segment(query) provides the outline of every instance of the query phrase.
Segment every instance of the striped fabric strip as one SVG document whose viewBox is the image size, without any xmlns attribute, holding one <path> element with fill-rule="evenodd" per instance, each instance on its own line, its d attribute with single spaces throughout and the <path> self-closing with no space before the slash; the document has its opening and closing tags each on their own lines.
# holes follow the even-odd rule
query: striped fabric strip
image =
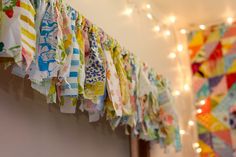
<svg viewBox="0 0 236 157">
<path fill-rule="evenodd" d="M 28 42 L 23 39 L 22 40 L 22 45 L 26 50 L 27 48 L 27 54 L 32 57 L 32 53 L 33 55 L 35 51 L 35 48 L 31 46 Z"/>
<path fill-rule="evenodd" d="M 32 41 L 28 38 L 26 37 L 28 36 L 22 36 L 22 38 L 21 39 L 23 43 L 27 45 L 30 49 L 29 50 L 31 53 L 32 51 L 35 52 L 36 50 L 36 49 L 34 45 L 32 45 Z"/>
<path fill-rule="evenodd" d="M 34 20 L 36 12 L 35 11 L 29 0 L 20 0 L 20 6 L 21 10 L 20 17 L 20 25 L 21 25 L 20 29 L 21 33 L 22 49 L 26 50 L 25 51 L 24 55 L 23 55 L 26 60 L 27 63 L 30 64 L 35 54 L 36 48 L 36 37 L 35 24 Z"/>
<path fill-rule="evenodd" d="M 63 89 L 73 89 L 74 87 L 74 89 L 78 88 L 78 83 L 71 83 L 63 85 Z"/>
<path fill-rule="evenodd" d="M 20 18 L 22 20 L 28 24 L 33 28 L 35 27 L 35 23 L 32 21 L 33 20 L 28 17 L 24 15 L 21 15 Z"/>
<path fill-rule="evenodd" d="M 80 64 L 80 61 L 78 60 L 72 60 L 71 63 L 72 66 L 76 66 Z"/>
<path fill-rule="evenodd" d="M 62 96 L 72 97 L 74 96 L 78 96 L 78 90 L 79 84 L 78 80 L 79 74 L 80 58 L 80 51 L 78 43 L 76 38 L 75 29 L 75 25 L 77 17 L 77 13 L 74 9 L 70 8 L 68 8 L 68 16 L 70 17 L 71 23 L 71 28 L 73 35 L 72 33 L 73 42 L 71 46 L 72 46 L 73 50 L 72 59 L 70 64 L 71 64 L 70 70 L 69 77 L 66 78 L 66 82 L 63 84 L 62 89 Z"/>
<path fill-rule="evenodd" d="M 25 10 L 27 10 L 34 18 L 35 14 L 35 11 L 33 7 L 30 2 L 31 1 L 25 0 L 20 0 L 20 7 L 24 9 Z"/>
<path fill-rule="evenodd" d="M 70 77 L 78 77 L 78 72 L 70 72 Z"/>
<path fill-rule="evenodd" d="M 26 29 L 22 27 L 21 28 L 21 33 L 26 36 L 28 37 L 26 38 L 32 39 L 30 40 L 35 41 L 36 39 L 36 37 L 35 32 L 31 32 Z"/>
<path fill-rule="evenodd" d="M 74 48 L 73 50 L 73 54 L 79 54 L 79 49 Z M 74 37 L 74 39 L 75 39 L 75 38 Z M 76 39 L 76 41 L 77 41 L 77 40 Z"/>
</svg>

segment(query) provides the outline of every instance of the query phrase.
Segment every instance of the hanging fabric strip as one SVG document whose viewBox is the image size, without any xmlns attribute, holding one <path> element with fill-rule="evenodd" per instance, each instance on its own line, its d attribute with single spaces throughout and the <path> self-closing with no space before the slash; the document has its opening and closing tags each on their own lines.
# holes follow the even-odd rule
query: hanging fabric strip
<svg viewBox="0 0 236 157">
<path fill-rule="evenodd" d="M 18 66 L 22 67 L 20 68 L 28 69 L 34 57 L 36 48 L 36 36 L 34 16 L 35 16 L 35 11 L 29 0 L 2 0 L 1 26 L 0 43 L 0 55 L 6 57 L 13 57 Z"/>
</svg>

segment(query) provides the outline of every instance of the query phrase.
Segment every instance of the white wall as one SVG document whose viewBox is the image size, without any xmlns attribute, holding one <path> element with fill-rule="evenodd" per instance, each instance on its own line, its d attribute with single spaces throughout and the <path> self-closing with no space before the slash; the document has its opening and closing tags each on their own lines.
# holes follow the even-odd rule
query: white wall
<svg viewBox="0 0 236 157">
<path fill-rule="evenodd" d="M 124 130 L 123 128 L 115 132 L 111 131 L 110 126 L 106 123 L 104 121 L 97 124 L 89 124 L 87 116 L 81 114 L 77 116 L 73 115 L 64 115 L 60 113 L 52 106 L 52 112 L 49 111 L 44 97 L 34 91 L 29 87 L 29 83 L 21 79 L 11 75 L 9 72 L 3 72 L 1 69 L 0 74 L 0 151 L 0 157 L 95 157 L 129 157 L 129 140 L 128 136 L 124 135 Z"/>
</svg>

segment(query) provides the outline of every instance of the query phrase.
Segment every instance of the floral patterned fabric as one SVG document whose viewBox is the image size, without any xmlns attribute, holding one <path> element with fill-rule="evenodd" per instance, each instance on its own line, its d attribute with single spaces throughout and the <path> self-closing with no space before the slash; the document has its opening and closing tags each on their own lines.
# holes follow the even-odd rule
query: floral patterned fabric
<svg viewBox="0 0 236 157">
<path fill-rule="evenodd" d="M 39 71 L 41 71 L 44 75 L 42 79 L 47 78 L 56 77 L 60 67 L 60 59 L 61 53 L 60 55 L 59 44 L 61 39 L 62 41 L 62 36 L 59 32 L 58 19 L 57 20 L 58 13 L 53 5 L 53 4 L 48 3 L 48 5 L 45 13 L 42 20 L 40 28 L 40 29 L 39 50 L 37 59 L 38 63 Z"/>
<path fill-rule="evenodd" d="M 105 85 L 106 76 L 106 72 L 104 67 L 102 58 L 100 53 L 99 52 L 97 38 L 95 30 L 92 25 L 89 32 L 89 41 L 90 47 L 89 51 L 85 53 L 86 60 L 85 65 L 85 71 L 86 75 L 85 82 L 85 96 L 88 98 L 93 98 L 95 97 L 104 95 Z"/>
<path fill-rule="evenodd" d="M 112 56 L 117 72 L 117 73 L 119 77 L 120 83 L 121 95 L 122 101 L 123 107 L 122 105 L 123 111 L 123 113 L 126 115 L 130 115 L 131 113 L 129 103 L 129 94 L 128 81 L 127 79 L 125 70 L 122 62 L 121 49 L 120 47 L 114 47 L 114 51 L 112 52 Z"/>
<path fill-rule="evenodd" d="M 122 100 L 121 96 L 120 83 L 118 75 L 116 71 L 115 66 L 112 59 L 111 52 L 107 51 L 105 51 L 105 55 L 107 63 L 106 75 L 107 77 L 107 89 L 109 97 L 113 105 L 113 107 L 115 111 L 117 116 L 122 116 Z"/>
<path fill-rule="evenodd" d="M 1 23 L 0 28 L 1 32 L 0 37 L 0 55 L 6 57 L 10 57 L 14 58 L 15 62 L 19 66 L 23 68 L 27 69 L 31 63 L 35 55 L 36 43 L 35 20 L 34 22 L 35 11 L 33 7 L 30 2 L 31 1 L 25 0 L 2 0 L 1 5 Z"/>
<path fill-rule="evenodd" d="M 73 52 L 71 57 L 69 61 L 70 65 L 69 73 L 69 75 L 65 80 L 63 83 L 62 88 L 62 96 L 73 96 L 77 97 L 79 92 L 78 91 L 78 83 L 79 85 L 78 79 L 79 75 L 78 70 L 80 66 L 80 50 L 79 45 L 76 38 L 75 25 L 77 17 L 77 12 L 73 9 L 69 7 L 67 11 L 69 16 L 71 20 L 72 42 L 73 41 L 69 50 L 70 51 L 72 50 Z"/>
</svg>

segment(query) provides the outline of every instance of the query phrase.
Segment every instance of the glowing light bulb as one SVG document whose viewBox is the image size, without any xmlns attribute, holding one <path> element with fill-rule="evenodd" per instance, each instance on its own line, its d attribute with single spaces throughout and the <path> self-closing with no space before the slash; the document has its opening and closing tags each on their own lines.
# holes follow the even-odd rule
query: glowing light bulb
<svg viewBox="0 0 236 157">
<path fill-rule="evenodd" d="M 168 58 L 173 59 L 177 58 L 176 57 L 176 53 L 172 52 L 168 55 Z"/>
<path fill-rule="evenodd" d="M 127 8 L 123 11 L 123 15 L 130 16 L 132 15 L 133 11 L 133 9 L 131 8 Z"/>
<path fill-rule="evenodd" d="M 200 26 L 199 24 L 199 28 L 203 30 L 207 29 L 206 28 L 206 26 L 202 24 Z"/>
<path fill-rule="evenodd" d="M 184 90 L 187 91 L 191 90 L 190 89 L 190 86 L 187 84 L 184 85 Z"/>
<path fill-rule="evenodd" d="M 197 148 L 196 151 L 197 153 L 201 153 L 202 151 L 202 149 L 201 148 Z"/>
<path fill-rule="evenodd" d="M 151 5 L 150 4 L 146 4 L 146 8 L 149 9 L 151 9 Z"/>
<path fill-rule="evenodd" d="M 230 24 L 232 24 L 234 20 L 233 17 L 228 17 L 227 19 L 227 23 Z"/>
<path fill-rule="evenodd" d="M 182 135 L 186 134 L 186 131 L 181 129 L 180 132 L 181 136 Z"/>
<path fill-rule="evenodd" d="M 201 106 L 205 105 L 206 101 L 207 100 L 201 100 L 200 103 L 200 105 L 203 105 Z"/>
<path fill-rule="evenodd" d="M 160 32 L 161 29 L 159 25 L 155 25 L 157 26 L 154 26 L 153 30 L 156 32 Z"/>
<path fill-rule="evenodd" d="M 179 96 L 181 94 L 180 91 L 177 90 L 173 92 L 173 96 Z"/>
<path fill-rule="evenodd" d="M 175 23 L 176 21 L 176 17 L 174 16 L 170 16 L 169 19 L 171 23 Z"/>
<path fill-rule="evenodd" d="M 153 19 L 153 17 L 151 13 L 147 13 L 147 18 L 151 20 Z"/>
<path fill-rule="evenodd" d="M 164 36 L 166 36 L 167 37 L 171 35 L 171 31 L 169 30 L 165 30 L 164 32 Z"/>
<path fill-rule="evenodd" d="M 180 29 L 180 33 L 182 34 L 186 34 L 187 32 L 187 30 L 183 28 L 184 29 Z"/>
<path fill-rule="evenodd" d="M 202 109 L 197 109 L 197 113 L 200 114 L 202 113 Z"/>
<path fill-rule="evenodd" d="M 178 52 L 182 52 L 184 49 L 183 45 L 182 44 L 178 44 L 177 46 L 177 50 Z"/>
<path fill-rule="evenodd" d="M 197 143 L 193 143 L 192 145 L 194 149 L 199 148 L 200 144 L 196 142 Z"/>
<path fill-rule="evenodd" d="M 194 126 L 195 123 L 193 122 L 195 121 L 189 120 L 188 123 L 189 126 Z"/>
</svg>

